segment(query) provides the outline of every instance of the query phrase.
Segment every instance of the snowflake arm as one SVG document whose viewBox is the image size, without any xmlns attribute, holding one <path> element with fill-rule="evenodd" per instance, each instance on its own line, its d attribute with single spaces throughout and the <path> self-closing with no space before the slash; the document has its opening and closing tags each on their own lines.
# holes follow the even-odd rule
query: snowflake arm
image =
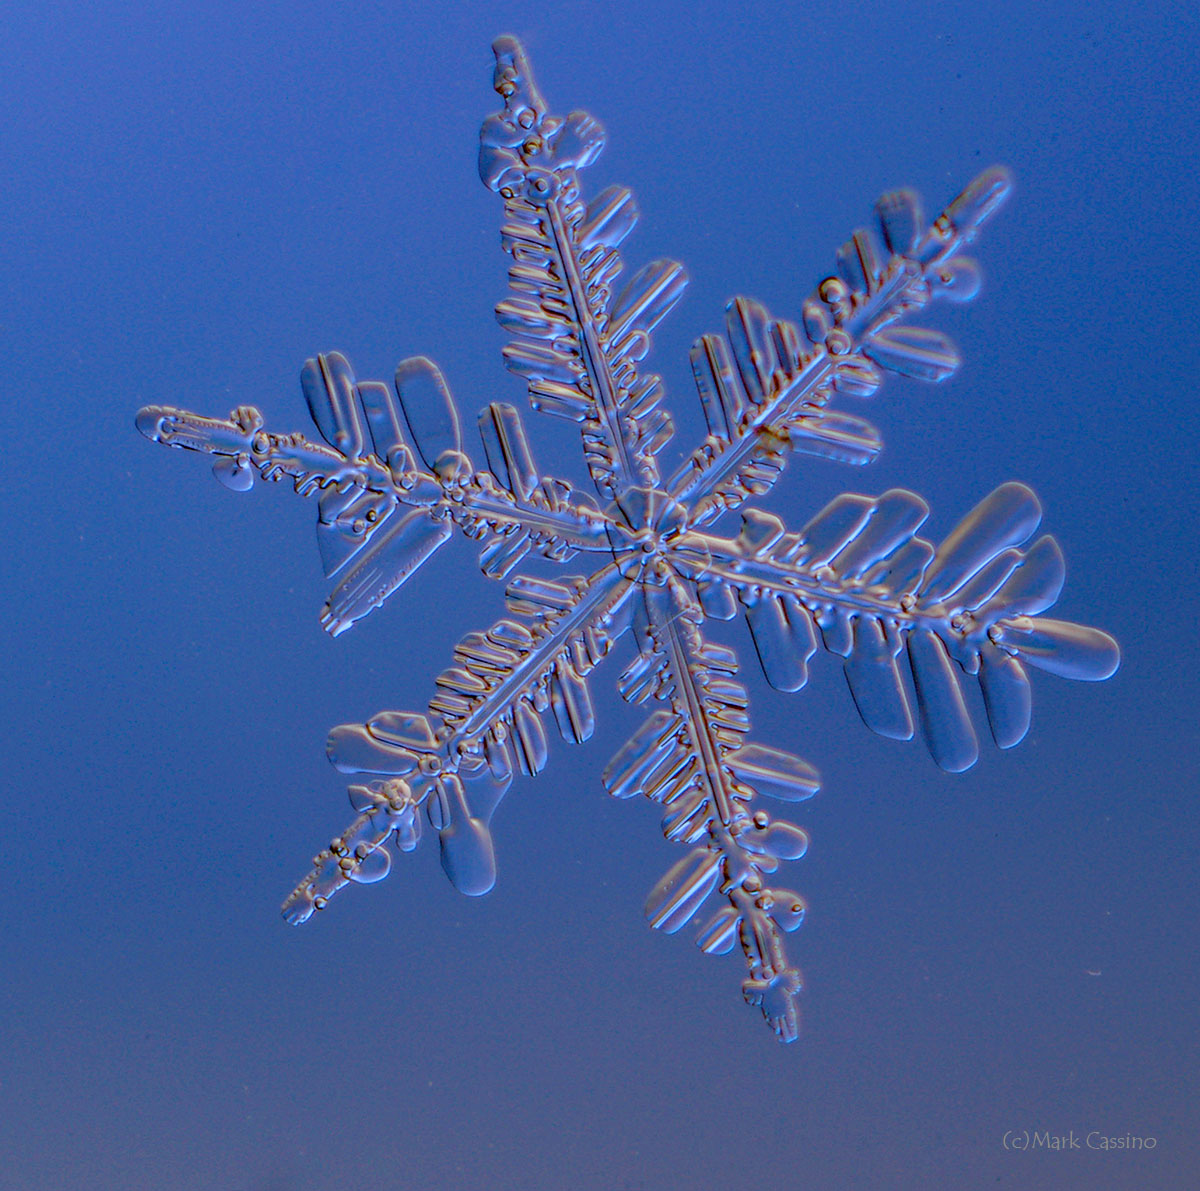
<svg viewBox="0 0 1200 1191">
<path fill-rule="evenodd" d="M 693 346 L 690 360 L 709 428 L 708 437 L 667 483 L 673 496 L 693 508 L 693 524 L 702 524 L 773 487 L 791 450 L 858 464 L 871 461 L 883 445 L 877 430 L 866 420 L 827 408 L 835 394 L 869 398 L 882 382 L 885 371 L 931 381 L 943 381 L 957 369 L 960 359 L 952 343 L 938 331 L 896 324 L 940 295 L 967 302 L 979 291 L 979 270 L 974 261 L 960 253 L 1007 196 L 1011 183 L 1006 171 L 996 166 L 977 177 L 927 229 L 916 194 L 905 189 L 881 196 L 875 208 L 888 253 L 883 253 L 872 231 L 860 227 L 838 254 L 839 276 L 826 278 L 803 304 L 801 325 L 774 319 L 760 303 L 740 296 L 728 305 L 726 338 L 707 334 Z"/>
<path fill-rule="evenodd" d="M 483 542 L 479 563 L 489 577 L 505 577 L 532 549 L 559 563 L 582 551 L 609 551 L 608 520 L 589 498 L 577 496 L 566 481 L 541 476 L 534 463 L 519 415 L 509 404 L 492 403 L 479 415 L 480 430 L 491 471 L 476 471 L 463 451 L 457 409 L 439 369 L 423 356 L 403 361 L 396 370 L 395 395 L 381 382 L 357 382 L 345 356 L 335 352 L 307 361 L 301 381 L 315 425 L 328 445 L 312 442 L 299 433 L 266 433 L 260 411 L 242 406 L 221 420 L 162 405 L 139 410 L 137 426 L 145 436 L 164 445 L 215 455 L 214 475 L 235 492 L 251 488 L 256 471 L 265 481 L 291 480 L 298 495 L 318 497 L 317 535 L 326 576 L 341 576 L 323 611 L 322 624 L 335 636 L 381 605 L 452 536 L 452 526 Z"/>
<path fill-rule="evenodd" d="M 820 787 L 816 771 L 802 758 L 742 739 L 750 727 L 747 691 L 735 678 L 739 666 L 732 650 L 705 641 L 700 630 L 704 614 L 689 590 L 670 569 L 659 564 L 643 580 L 642 652 L 621 680 L 624 697 L 640 702 L 650 696 L 667 701 L 670 710 L 655 712 L 614 758 L 603 774 L 606 786 L 616 798 L 642 794 L 666 808 L 661 827 L 668 840 L 694 845 L 663 877 L 648 896 L 644 910 L 651 925 L 672 934 L 687 925 L 715 891 L 728 903 L 701 927 L 697 943 L 708 954 L 725 954 L 739 939 L 749 972 L 742 991 L 785 1042 L 799 1035 L 797 996 L 802 986 L 800 972 L 788 962 L 781 934 L 799 927 L 805 913 L 804 899 L 789 889 L 771 888 L 765 879 L 776 872 L 780 860 L 797 860 L 807 851 L 807 835 L 791 823 L 775 820 L 753 800 L 761 793 L 791 802 L 807 798 Z"/>
<path fill-rule="evenodd" d="M 845 659 L 843 672 L 865 724 L 880 735 L 903 740 L 913 737 L 916 718 L 934 760 L 954 773 L 972 766 L 979 752 L 960 683 L 963 673 L 979 679 L 991 733 L 999 747 L 1012 747 L 1026 735 L 1031 711 L 1026 664 L 1075 679 L 1102 680 L 1115 672 L 1119 655 L 1115 641 L 1100 630 L 1037 616 L 1056 602 L 1064 581 L 1063 556 L 1054 538 L 1045 535 L 1022 551 L 1042 519 L 1037 497 L 1024 484 L 1007 483 L 988 495 L 937 547 L 914 534 L 930 511 L 916 494 L 896 488 L 877 498 L 848 494 L 836 498 L 798 533 L 787 534 L 779 518 L 749 509 L 736 539 L 695 532 L 679 540 L 678 566 L 698 581 L 709 614 L 728 617 L 741 604 L 768 681 L 781 690 L 798 690 L 807 680 L 807 663 L 819 639 L 827 650 Z M 912 695 L 902 675 L 901 665 L 912 678 Z"/>
<path fill-rule="evenodd" d="M 349 788 L 350 804 L 361 812 L 346 831 L 314 858 L 313 869 L 283 903 L 284 918 L 299 925 L 349 883 L 372 883 L 387 875 L 391 861 L 384 844 L 392 830 L 402 851 L 411 851 L 420 839 L 420 807 L 438 832 L 443 869 L 459 891 L 473 896 L 488 892 L 495 882 L 495 863 L 488 821 L 518 769 L 532 777 L 546 765 L 548 749 L 542 717 L 548 710 L 565 740 L 578 743 L 592 736 L 594 715 L 586 678 L 629 625 L 629 602 L 635 588 L 612 563 L 589 578 L 567 578 L 555 583 L 516 576 L 508 587 L 509 608 L 521 619 L 502 619 L 484 633 L 469 633 L 454 650 L 454 665 L 440 675 L 427 714 L 383 711 L 364 724 L 341 725 L 331 731 L 326 752 L 341 773 L 383 775 L 389 780 Z"/>
<path fill-rule="evenodd" d="M 533 407 L 581 423 L 586 459 L 594 482 L 605 499 L 616 498 L 630 486 L 654 486 L 659 481 L 655 455 L 672 435 L 671 421 L 660 405 L 663 390 L 658 376 L 638 377 L 637 365 L 650 349 L 650 332 L 681 297 L 688 281 L 682 266 L 671 260 L 651 261 L 614 297 L 612 284 L 624 267 L 617 247 L 636 223 L 637 211 L 631 191 L 612 186 L 587 205 L 581 199 L 577 170 L 593 161 L 603 148 L 604 131 L 588 113 L 574 112 L 565 119 L 551 115 L 533 80 L 524 51 L 513 37 L 497 39 L 495 87 L 505 102 L 505 109 L 482 126 L 479 166 L 483 181 L 506 201 L 502 245 L 513 260 L 509 275 L 511 296 L 496 306 L 497 320 L 517 337 L 503 351 L 508 368 L 527 378 Z"/>
</svg>

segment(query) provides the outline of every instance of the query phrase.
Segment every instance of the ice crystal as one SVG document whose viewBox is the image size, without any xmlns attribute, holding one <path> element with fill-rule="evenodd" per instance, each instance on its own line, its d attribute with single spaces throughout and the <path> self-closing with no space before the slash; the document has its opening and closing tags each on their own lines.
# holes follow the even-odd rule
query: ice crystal
<svg viewBox="0 0 1200 1191">
<path fill-rule="evenodd" d="M 141 409 L 137 426 L 153 441 L 215 455 L 214 474 L 234 490 L 250 488 L 255 473 L 317 498 L 319 545 L 326 575 L 339 576 L 321 619 L 337 635 L 381 605 L 457 531 L 480 542 L 485 575 L 505 580 L 509 617 L 461 639 L 424 712 L 383 711 L 366 723 L 334 727 L 327 752 L 339 771 L 378 778 L 348 787 L 356 817 L 283 904 L 287 921 L 300 924 L 349 883 L 374 883 L 390 871 L 389 836 L 402 852 L 417 847 L 424 817 L 437 832 L 444 871 L 462 893 L 485 894 L 496 880 L 490 817 L 517 770 L 536 775 L 547 762 L 547 720 L 569 741 L 586 741 L 595 725 L 588 677 L 626 633 L 637 652 L 616 681 L 625 700 L 659 705 L 606 767 L 602 781 L 615 798 L 640 794 L 662 805 L 664 835 L 689 849 L 650 892 L 644 911 L 653 927 L 675 933 L 708 906 L 696 939 L 708 954 L 741 948 L 748 971 L 741 991 L 785 1041 L 797 1037 L 800 978 L 782 939 L 804 920 L 804 899 L 775 880 L 781 863 L 805 854 L 805 831 L 774 816 L 775 804 L 804 801 L 818 790 L 818 773 L 801 757 L 749 739 L 748 698 L 733 650 L 705 639 L 704 619 L 745 616 L 767 681 L 784 692 L 801 689 L 818 647 L 839 656 L 861 719 L 877 733 L 903 741 L 918 731 L 940 767 L 961 772 L 977 760 L 977 742 L 962 690 L 967 677 L 979 680 L 991 735 L 1002 749 L 1018 744 L 1030 723 L 1029 666 L 1078 679 L 1105 679 L 1118 664 L 1116 643 L 1097 630 L 1042 617 L 1063 586 L 1063 555 L 1052 537 L 1035 540 L 1041 509 L 1029 488 L 1009 482 L 987 497 L 938 545 L 916 536 L 929 508 L 911 491 L 840 496 L 796 531 L 752 504 L 774 486 L 792 452 L 863 465 L 881 450 L 879 432 L 863 418 L 831 408 L 836 399 L 870 396 L 889 372 L 937 383 L 956 370 L 957 350 L 940 332 L 907 323 L 937 297 L 968 301 L 978 289 L 978 266 L 962 252 L 1007 195 L 1008 176 L 996 167 L 980 175 L 929 225 L 913 192 L 890 192 L 877 202 L 879 232 L 857 229 L 792 323 L 741 296 L 728 304 L 725 334 L 703 335 L 690 355 L 709 434 L 672 476 L 661 475 L 658 456 L 673 434 L 659 376 L 641 370 L 653 331 L 688 283 L 680 263 L 656 259 L 616 288 L 624 267 L 618 248 L 638 218 L 632 192 L 615 185 L 585 202 L 578 174 L 604 146 L 602 127 L 584 112 L 552 116 L 536 87 L 518 41 L 497 39 L 495 86 L 505 106 L 481 127 L 480 177 L 504 201 L 503 249 L 511 257 L 510 292 L 495 312 L 513 338 L 503 352 L 508 368 L 527 378 L 531 407 L 578 422 L 596 500 L 536 467 L 517 409 L 494 401 L 478 417 L 487 468 L 465 453 L 458 409 L 437 366 L 422 356 L 400 362 L 393 385 L 359 380 L 338 352 L 307 361 L 301 387 L 323 442 L 268 432 L 257 409 L 242 406 L 221 420 L 163 406 Z M 531 552 L 584 571 L 552 581 L 512 573 Z M 732 537 L 716 531 L 720 517 L 740 507 L 741 527 Z"/>
</svg>

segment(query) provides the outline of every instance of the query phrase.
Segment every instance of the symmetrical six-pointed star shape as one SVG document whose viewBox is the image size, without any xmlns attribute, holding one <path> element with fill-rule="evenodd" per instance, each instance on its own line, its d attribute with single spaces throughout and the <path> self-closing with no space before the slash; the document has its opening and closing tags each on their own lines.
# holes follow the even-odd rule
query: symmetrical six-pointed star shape
<svg viewBox="0 0 1200 1191">
<path fill-rule="evenodd" d="M 673 474 L 663 476 L 658 457 L 673 435 L 659 377 L 640 371 L 654 328 L 680 297 L 688 280 L 679 263 L 657 259 L 616 290 L 623 263 L 618 248 L 638 218 L 631 192 L 615 185 L 585 203 L 577 173 L 602 150 L 603 130 L 587 113 L 551 116 L 516 39 L 497 39 L 495 85 L 505 107 L 481 128 L 480 176 L 504 200 L 503 248 L 511 257 L 510 290 L 496 314 L 514 337 L 504 353 L 509 369 L 526 377 L 532 408 L 578 422 L 595 497 L 537 469 L 516 408 L 494 401 L 478 416 L 487 467 L 465 453 L 458 409 L 437 366 L 421 356 L 400 363 L 393 387 L 357 380 L 346 358 L 334 352 L 307 361 L 301 383 L 322 443 L 266 431 L 259 411 L 246 406 L 219 420 L 164 406 L 140 410 L 138 428 L 156 442 L 215 455 L 215 474 L 234 490 L 285 477 L 318 503 L 318 536 L 326 574 L 339 577 L 321 620 L 336 635 L 381 605 L 457 530 L 480 542 L 483 573 L 506 582 L 509 616 L 462 639 L 424 712 L 389 712 L 332 730 L 327 752 L 339 771 L 376 777 L 348 789 L 357 817 L 323 852 L 283 907 L 288 922 L 302 923 L 347 884 L 376 882 L 390 870 L 389 837 L 404 852 L 417 846 L 424 816 L 438 833 L 444 871 L 464 894 L 486 894 L 496 877 L 489 818 L 517 770 L 534 775 L 547 763 L 546 719 L 570 742 L 588 739 L 595 723 L 588 678 L 624 634 L 637 646 L 617 682 L 625 699 L 656 707 L 602 774 L 610 794 L 661 802 L 665 836 L 689 848 L 649 894 L 645 911 L 652 926 L 674 933 L 714 900 L 696 938 L 706 953 L 726 953 L 739 943 L 748 969 L 742 992 L 785 1041 L 797 1037 L 800 974 L 786 956 L 782 937 L 803 921 L 803 898 L 775 881 L 780 864 L 805 854 L 806 833 L 767 808 L 813 795 L 818 773 L 798 756 L 746 738 L 751 724 L 733 650 L 705 639 L 704 620 L 745 616 L 766 679 L 785 692 L 803 687 L 818 647 L 838 656 L 866 726 L 896 740 L 920 733 L 938 765 L 957 772 L 975 763 L 978 746 L 962 690 L 968 676 L 979 680 L 991 735 L 1002 748 L 1017 744 L 1030 722 L 1029 665 L 1073 678 L 1104 679 L 1117 667 L 1117 645 L 1100 631 L 1042 617 L 1063 586 L 1063 556 L 1050 536 L 1026 545 L 1041 520 L 1034 493 L 1014 482 L 993 491 L 937 546 L 915 535 L 929 508 L 910 491 L 840 496 L 796 531 L 756 507 L 794 452 L 866 464 L 882 447 L 873 425 L 832 405 L 874 393 L 887 372 L 941 382 L 957 368 L 957 351 L 941 333 L 907 323 L 937 297 L 968 301 L 978 289 L 978 267 L 961 253 L 1008 193 L 1002 169 L 985 171 L 928 226 L 911 191 L 888 193 L 876 204 L 880 234 L 858 229 L 792 323 L 741 297 L 728 304 L 726 335 L 703 335 L 690 354 L 709 434 Z M 560 564 L 575 559 L 582 573 L 552 580 L 514 573 L 530 553 Z M 738 532 L 717 533 L 720 518 L 740 508 Z"/>
</svg>

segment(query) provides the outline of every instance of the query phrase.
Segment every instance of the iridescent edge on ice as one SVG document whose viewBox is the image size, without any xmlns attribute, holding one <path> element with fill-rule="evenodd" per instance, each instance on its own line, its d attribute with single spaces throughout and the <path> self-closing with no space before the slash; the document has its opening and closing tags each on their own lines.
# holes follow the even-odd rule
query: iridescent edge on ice
<svg viewBox="0 0 1200 1191">
<path fill-rule="evenodd" d="M 1021 741 L 1031 717 L 1027 665 L 1076 679 L 1103 680 L 1118 667 L 1117 644 L 1101 631 L 1041 616 L 1063 587 L 1063 557 L 1053 537 L 1033 540 L 1042 512 L 1030 489 L 1010 482 L 988 496 L 938 545 L 916 536 L 929 507 L 908 490 L 839 497 L 795 532 L 751 503 L 774 487 L 791 452 L 865 465 L 881 450 L 880 432 L 863 418 L 829 408 L 835 398 L 871 396 L 888 371 L 937 383 L 956 371 L 958 352 L 941 333 L 905 322 L 937 296 L 966 302 L 978 291 L 979 268 L 962 253 L 1010 189 L 1005 170 L 986 170 L 928 226 L 912 191 L 890 192 L 876 204 L 879 233 L 857 229 L 794 322 L 774 319 L 757 301 L 738 297 L 727 306 L 726 332 L 697 340 L 690 359 L 709 434 L 671 477 L 661 475 L 657 456 L 673 435 L 659 376 L 639 372 L 654 328 L 680 298 L 688 279 L 678 262 L 654 260 L 617 291 L 621 243 L 638 219 L 632 192 L 613 185 L 585 203 L 577 174 L 603 149 L 604 131 L 587 113 L 551 116 L 516 38 L 497 39 L 495 87 L 505 106 L 481 128 L 480 177 L 504 200 L 503 248 L 511 257 L 510 292 L 495 312 L 514 340 L 503 350 L 507 367 L 526 378 L 532 408 L 576 421 L 597 499 L 536 468 L 517 409 L 494 401 L 478 417 L 487 468 L 465 454 L 458 410 L 440 370 L 424 356 L 401 361 L 393 385 L 357 380 L 342 354 L 321 354 L 304 365 L 301 385 L 322 442 L 266 432 L 258 410 L 243 406 L 220 420 L 161 405 L 140 410 L 136 424 L 153 441 L 214 455 L 217 478 L 241 492 L 259 475 L 318 498 L 318 538 L 326 575 L 339 576 L 321 620 L 336 635 L 378 607 L 457 531 L 482 543 L 480 563 L 488 578 L 505 579 L 509 616 L 462 639 L 425 712 L 389 712 L 331 731 L 327 754 L 340 771 L 379 779 L 348 789 L 356 820 L 323 851 L 282 909 L 298 925 L 349 883 L 374 883 L 390 871 L 389 836 L 406 853 L 420 842 L 423 814 L 438 834 L 443 870 L 462 893 L 485 894 L 496 881 L 490 817 L 517 770 L 534 775 L 547 763 L 547 719 L 571 742 L 589 738 L 595 721 L 587 677 L 625 634 L 638 651 L 617 681 L 624 699 L 660 703 L 603 772 L 605 787 L 619 799 L 641 794 L 664 806 L 663 834 L 689 849 L 651 891 L 644 910 L 652 926 L 675 933 L 715 898 L 696 938 L 704 952 L 723 955 L 739 943 L 749 971 L 741 989 L 785 1042 L 797 1038 L 800 973 L 787 959 L 782 936 L 802 923 L 804 899 L 774 882 L 781 861 L 799 860 L 808 844 L 802 829 L 772 816 L 775 803 L 803 801 L 818 790 L 818 773 L 801 757 L 749 740 L 748 700 L 733 650 L 704 639 L 704 619 L 745 615 L 765 677 L 779 690 L 799 690 L 818 647 L 840 657 L 856 706 L 869 729 L 902 741 L 919 732 L 937 764 L 956 773 L 975 763 L 978 743 L 962 694 L 965 677 L 978 678 L 992 738 L 1004 749 Z M 530 552 L 584 571 L 554 581 L 512 573 Z M 736 536 L 714 533 L 720 516 L 743 509 Z"/>
</svg>

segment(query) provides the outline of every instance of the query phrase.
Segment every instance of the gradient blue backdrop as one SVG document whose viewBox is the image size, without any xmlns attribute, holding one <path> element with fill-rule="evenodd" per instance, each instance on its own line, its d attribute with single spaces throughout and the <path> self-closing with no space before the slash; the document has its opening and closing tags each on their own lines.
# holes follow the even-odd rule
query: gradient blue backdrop
<svg viewBox="0 0 1200 1191">
<path fill-rule="evenodd" d="M 1196 396 L 1197 24 L 1192 6 L 1061 3 L 632 4 L 102 3 L 8 0 L 0 52 L 0 341 L 7 379 L 0 421 L 5 463 L 4 908 L 0 921 L 0 1186 L 15 1191 L 286 1191 L 324 1186 L 423 1188 L 1181 1188 L 1195 1185 L 1197 1142 Z M 1069 559 L 1061 616 L 1106 627 L 1123 642 L 1123 669 L 1099 687 L 1036 676 L 1034 728 L 1022 747 L 952 779 L 920 749 L 871 737 L 828 657 L 801 697 L 767 689 L 741 625 L 728 628 L 746 663 L 758 738 L 793 747 L 820 767 L 827 786 L 802 814 L 814 845 L 793 876 L 813 910 L 794 947 L 808 980 L 801 1042 L 782 1048 L 739 998 L 740 968 L 645 927 L 642 898 L 673 857 L 650 807 L 607 799 L 597 774 L 640 718 L 615 695 L 616 663 L 593 678 L 600 728 L 586 747 L 556 745 L 546 774 L 515 785 L 495 820 L 501 880 L 491 897 L 468 901 L 449 888 L 428 843 L 376 888 L 349 891 L 303 931 L 284 927 L 277 905 L 350 811 L 322 747 L 330 725 L 423 702 L 456 637 L 497 617 L 502 599 L 463 544 L 442 554 L 384 611 L 332 642 L 316 619 L 324 597 L 309 503 L 276 486 L 229 494 L 199 458 L 154 447 L 134 433 L 138 405 L 169 402 L 219 414 L 250 401 L 279 429 L 307 426 L 297 375 L 305 356 L 337 347 L 369 378 L 420 352 L 437 358 L 468 415 L 489 399 L 524 402 L 490 309 L 505 289 L 496 200 L 475 175 L 477 126 L 495 108 L 490 41 L 500 31 L 523 36 L 545 95 L 559 112 L 585 106 L 607 126 L 610 146 L 585 183 L 632 185 L 644 214 L 626 259 L 681 258 L 694 283 L 655 346 L 686 448 L 700 431 L 685 349 L 739 292 L 791 315 L 882 189 L 915 185 L 934 210 L 993 161 L 1011 166 L 1018 190 L 979 244 L 987 287 L 973 306 L 937 310 L 966 363 L 942 388 L 889 381 L 872 408 L 888 447 L 868 472 L 795 461 L 771 502 L 795 526 L 837 491 L 915 487 L 932 503 L 937 535 L 1002 480 L 1031 482 Z M 1148 1134 L 1153 1153 L 1007 1153 L 1000 1142 L 1007 1129 Z M 551 471 L 582 477 L 573 427 L 529 417 L 539 457 Z"/>
</svg>

